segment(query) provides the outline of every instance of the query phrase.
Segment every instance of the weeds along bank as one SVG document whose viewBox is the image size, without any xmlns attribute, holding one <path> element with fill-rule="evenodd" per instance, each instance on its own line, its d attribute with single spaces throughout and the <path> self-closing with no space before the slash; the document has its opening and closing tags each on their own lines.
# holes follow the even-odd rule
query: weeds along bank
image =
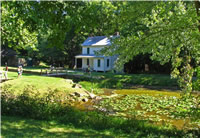
<svg viewBox="0 0 200 138">
<path fill-rule="evenodd" d="M 42 120 L 56 120 L 65 124 L 69 124 L 70 123 L 77 127 L 91 128 L 98 130 L 104 130 L 111 129 L 119 133 L 135 134 L 139 137 L 143 136 L 148 137 L 152 136 L 167 137 L 171 136 L 182 137 L 197 137 L 199 135 L 199 130 L 178 130 L 175 128 L 166 125 L 160 126 L 156 126 L 152 124 L 148 121 L 143 119 L 129 118 L 113 116 L 109 115 L 108 112 L 90 111 L 81 111 L 69 106 L 68 101 L 62 101 L 64 100 L 62 96 L 57 94 L 57 91 L 50 90 L 42 95 L 41 95 L 31 87 L 27 87 L 23 90 L 21 94 L 15 95 L 14 92 L 9 91 L 9 86 L 5 85 L 2 89 L 1 100 L 2 109 L 1 110 L 3 116 L 18 116 L 35 119 Z M 120 108 L 117 103 L 115 108 Z M 121 105 L 127 107 L 123 103 Z M 101 105 L 102 106 L 105 104 Z"/>
</svg>

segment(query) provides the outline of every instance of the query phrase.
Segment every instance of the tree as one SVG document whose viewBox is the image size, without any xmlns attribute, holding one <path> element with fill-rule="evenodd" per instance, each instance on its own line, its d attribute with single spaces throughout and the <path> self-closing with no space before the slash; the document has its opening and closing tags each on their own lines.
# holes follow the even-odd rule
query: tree
<svg viewBox="0 0 200 138">
<path fill-rule="evenodd" d="M 74 56 L 81 53 L 81 49 L 80 45 L 88 36 L 103 35 L 113 35 L 115 32 L 117 15 L 116 14 L 117 7 L 111 2 L 105 1 L 102 1 L 98 2 L 85 2 L 80 5 L 80 1 L 76 3 L 79 4 L 76 8 L 76 10 L 72 10 L 73 12 L 69 14 L 75 15 L 74 16 L 74 18 L 71 18 L 70 29 L 67 33 L 66 31 L 66 37 L 64 43 L 64 51 L 66 51 L 67 62 L 70 67 L 73 67 L 74 63 Z"/>
<path fill-rule="evenodd" d="M 195 5 L 198 18 L 200 15 L 200 1 L 195 1 Z M 200 25 L 198 27 L 199 29 L 199 33 L 200 31 Z M 200 24 L 200 19 L 198 19 L 198 20 Z"/>
<path fill-rule="evenodd" d="M 147 53 L 151 54 L 151 58 L 158 61 L 163 64 L 171 61 L 173 70 L 172 68 L 171 76 L 179 79 L 179 85 L 182 89 L 185 95 L 189 95 L 192 90 L 192 77 L 194 72 L 193 68 L 199 64 L 200 60 L 200 40 L 199 42 L 200 34 L 198 28 L 199 24 L 196 12 L 194 7 L 194 3 L 188 2 L 156 2 L 151 4 L 147 3 L 144 6 L 139 4 L 140 8 L 141 14 L 136 11 L 132 10 L 133 12 L 138 14 L 133 16 L 133 22 L 135 22 L 131 25 L 137 24 L 137 27 L 132 27 L 131 29 L 121 30 L 126 31 L 120 37 L 114 41 L 114 45 L 111 47 L 112 51 L 107 49 L 103 50 L 108 54 L 119 54 L 118 66 L 120 66 L 131 59 L 135 56 L 141 53 Z M 137 5 L 130 5 L 133 9 Z M 130 11 L 125 11 L 124 14 L 128 13 Z M 124 25 L 126 27 L 130 27 L 128 26 Z"/>
<path fill-rule="evenodd" d="M 30 2 L 26 1 L 3 1 L 2 4 L 2 46 L 6 45 L 15 49 L 15 50 L 24 49 L 28 51 L 29 55 L 35 55 L 30 53 L 38 52 L 41 50 L 39 41 L 41 40 L 41 36 L 46 36 L 45 41 L 47 41 L 46 47 L 53 49 L 58 49 L 63 50 L 67 59 L 66 65 L 68 63 L 71 67 L 73 66 L 74 56 L 81 52 L 80 44 L 89 36 L 96 35 L 114 34 L 116 26 L 116 14 L 117 7 L 116 3 L 107 1 L 100 1 L 90 2 L 76 1 L 72 2 L 66 1 L 40 1 L 38 2 L 34 1 Z M 51 48 L 52 47 L 58 47 L 56 48 Z"/>
<path fill-rule="evenodd" d="M 31 13 L 32 8 L 28 2 L 8 2 L 4 1 L 1 5 L 2 16 L 1 17 L 1 45 L 4 46 L 14 47 L 15 51 L 17 49 L 21 49 L 27 47 L 34 47 L 37 43 L 37 33 L 34 31 L 36 26 L 35 25 L 35 21 L 36 23 L 34 16 L 31 17 L 27 14 Z"/>
</svg>

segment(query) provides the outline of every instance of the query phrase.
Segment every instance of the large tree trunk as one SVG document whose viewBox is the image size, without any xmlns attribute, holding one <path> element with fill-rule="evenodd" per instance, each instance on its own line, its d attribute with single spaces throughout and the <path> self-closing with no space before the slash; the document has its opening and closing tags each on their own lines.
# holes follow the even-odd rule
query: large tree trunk
<svg viewBox="0 0 200 138">
<path fill-rule="evenodd" d="M 197 16 L 200 16 L 200 1 L 195 1 L 195 5 L 197 13 Z M 198 27 L 200 33 L 200 25 Z M 200 19 L 199 22 L 200 23 Z"/>
</svg>

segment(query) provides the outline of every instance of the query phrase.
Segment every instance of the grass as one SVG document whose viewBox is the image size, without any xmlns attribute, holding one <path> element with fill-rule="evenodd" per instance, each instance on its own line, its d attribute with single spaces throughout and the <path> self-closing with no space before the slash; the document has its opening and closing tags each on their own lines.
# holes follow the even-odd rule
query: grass
<svg viewBox="0 0 200 138">
<path fill-rule="evenodd" d="M 175 90 L 179 90 L 175 79 L 170 79 L 170 76 L 166 75 L 160 75 L 140 74 L 129 74 L 131 75 L 124 74 L 126 75 L 115 74 L 105 73 L 107 74 L 101 73 L 96 73 L 92 75 L 95 77 L 100 77 L 101 79 L 82 77 L 80 78 L 82 79 L 77 79 L 77 83 L 78 81 L 83 87 L 89 91 L 93 90 L 96 93 L 101 93 L 101 89 L 103 88 L 112 89 L 134 89 L 140 87 L 145 87 L 151 89 L 159 89 L 164 90 L 162 89 Z"/>
<path fill-rule="evenodd" d="M 2 131 L 1 136 L 4 137 L 58 137 L 71 137 L 69 138 L 78 137 L 128 137 L 132 138 L 149 137 L 161 137 L 165 138 L 170 137 L 198 137 L 199 133 L 198 131 L 190 131 L 186 132 L 177 130 L 173 128 L 165 127 L 156 127 L 144 121 L 138 120 L 127 120 L 122 118 L 110 117 L 103 116 L 101 115 L 76 112 L 72 112 L 71 117 L 66 116 L 60 121 L 56 120 L 42 121 L 37 120 L 18 117 L 8 116 L 2 116 L 2 125 L 1 127 Z M 80 116 L 80 118 L 76 117 Z"/>
<path fill-rule="evenodd" d="M 62 124 L 55 121 L 42 121 L 22 118 L 20 117 L 2 116 L 1 134 L 2 138 L 7 137 L 21 137 L 19 138 L 28 137 L 61 137 L 65 138 L 67 137 L 71 138 L 76 137 L 116 137 L 117 135 L 113 133 L 114 132 L 108 130 L 102 131 L 98 131 L 93 129 L 85 128 L 86 129 L 81 128 L 77 128 L 72 125 L 68 124 Z"/>
<path fill-rule="evenodd" d="M 80 71 L 72 72 L 73 71 L 69 72 L 68 71 L 68 75 L 80 75 L 83 81 L 84 80 L 88 82 L 91 82 L 91 84 L 98 83 L 98 87 L 101 88 L 128 88 L 135 85 L 155 86 L 166 87 L 176 87 L 178 86 L 177 81 L 176 79 L 172 79 L 171 80 L 170 75 L 158 74 L 115 74 L 111 72 L 102 73 L 100 72 L 92 72 L 91 78 L 90 75 L 88 73 L 84 73 Z M 89 78 L 91 79 L 88 79 Z"/>
<path fill-rule="evenodd" d="M 176 90 L 177 86 L 177 80 L 175 79 L 170 79 L 170 75 L 156 74 L 115 74 L 111 72 L 104 73 L 98 72 L 92 72 L 91 78 L 88 73 L 85 73 L 78 70 L 68 70 L 68 75 L 79 75 L 79 78 L 73 78 L 74 80 L 75 81 L 80 83 L 86 90 L 91 91 L 92 91 L 97 94 L 98 93 L 102 93 L 102 88 L 117 89 L 127 89 L 132 88 L 139 85 L 149 86 L 153 87 L 154 86 L 162 88 L 166 88 L 170 89 L 175 87 Z M 58 84 L 58 86 L 63 84 L 63 82 L 54 84 L 56 83 L 49 82 L 52 80 L 54 82 L 55 79 L 48 80 L 49 79 L 43 80 L 45 79 L 41 78 L 41 82 L 38 77 L 35 77 L 35 81 L 37 78 L 37 82 L 30 82 L 34 84 L 37 83 L 36 85 L 40 85 L 41 89 L 43 87 L 50 87 L 53 85 L 57 87 Z M 24 69 L 32 72 L 40 72 L 40 68 L 36 67 L 28 67 Z M 8 74 L 10 78 L 13 78 L 13 75 L 14 74 L 10 73 Z M 30 83 L 29 79 L 24 80 L 28 83 Z M 35 75 L 31 75 L 33 79 L 34 79 L 33 76 Z M 26 74 L 22 75 L 26 77 Z M 23 86 L 25 84 L 19 84 Z M 11 68 L 12 70 L 12 67 L 8 67 Z M 15 75 L 14 78 L 16 77 Z"/>
<path fill-rule="evenodd" d="M 62 78 L 51 77 L 41 76 L 24 73 L 23 73 L 22 77 L 18 78 L 17 77 L 17 72 L 8 72 L 8 75 L 9 79 L 13 79 L 8 81 L 7 81 L 0 85 L 8 85 L 10 86 L 10 90 L 15 92 L 16 93 L 20 93 L 26 86 L 31 85 L 35 87 L 35 90 L 37 90 L 41 93 L 45 92 L 49 89 L 55 90 L 55 89 L 60 92 L 66 92 L 66 93 L 70 92 L 79 91 L 83 91 L 82 89 L 74 88 L 71 87 L 71 84 L 64 79 Z"/>
<path fill-rule="evenodd" d="M 172 87 L 177 86 L 177 81 L 176 79 L 172 79 L 171 80 L 170 75 L 158 74 L 115 74 L 111 72 L 102 73 L 100 72 L 92 72 L 92 78 L 90 82 L 97 83 L 99 88 L 124 88 L 128 86 L 129 85 L 139 85 L 158 86 Z M 66 71 L 68 75 L 78 75 L 82 76 L 82 78 L 86 77 L 86 78 L 90 77 L 88 73 L 83 72 L 79 70 L 64 70 L 65 73 Z M 29 71 L 34 73 L 38 73 L 45 67 L 24 67 L 24 71 Z M 9 67 L 9 69 L 12 69 L 17 70 L 17 67 Z M 0 69 L 2 70 L 3 68 L 2 66 Z M 45 72 L 44 69 L 43 72 Z"/>
<path fill-rule="evenodd" d="M 79 75 L 80 78 L 82 78 L 77 81 L 83 85 L 88 86 L 90 86 L 95 85 L 96 89 L 99 88 L 109 88 L 120 89 L 127 88 L 125 89 L 133 88 L 138 86 L 141 87 L 146 87 L 154 89 L 165 89 L 178 90 L 180 89 L 178 85 L 177 79 L 173 79 L 169 76 L 171 75 L 163 74 L 117 74 L 110 72 L 102 73 L 104 72 L 92 72 L 90 76 L 89 74 L 79 70 L 73 71 L 75 70 L 68 70 L 68 75 Z M 199 91 L 200 89 L 198 80 L 196 81 L 197 77 L 193 77 L 193 90 L 195 91 Z M 84 87 L 88 90 L 92 89 L 92 87 Z"/>
</svg>

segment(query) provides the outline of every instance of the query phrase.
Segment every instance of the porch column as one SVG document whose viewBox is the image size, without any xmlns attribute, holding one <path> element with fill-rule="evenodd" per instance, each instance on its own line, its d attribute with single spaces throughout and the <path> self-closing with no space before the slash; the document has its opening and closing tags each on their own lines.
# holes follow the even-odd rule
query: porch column
<svg viewBox="0 0 200 138">
<path fill-rule="evenodd" d="M 104 58 L 104 74 L 105 72 L 105 56 Z"/>
<path fill-rule="evenodd" d="M 75 70 L 77 67 L 77 58 L 75 56 Z"/>
<path fill-rule="evenodd" d="M 80 68 L 84 69 L 83 68 L 84 64 L 83 66 L 84 62 L 84 58 L 82 58 L 82 67 Z"/>
</svg>

